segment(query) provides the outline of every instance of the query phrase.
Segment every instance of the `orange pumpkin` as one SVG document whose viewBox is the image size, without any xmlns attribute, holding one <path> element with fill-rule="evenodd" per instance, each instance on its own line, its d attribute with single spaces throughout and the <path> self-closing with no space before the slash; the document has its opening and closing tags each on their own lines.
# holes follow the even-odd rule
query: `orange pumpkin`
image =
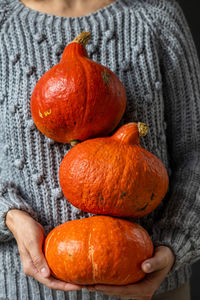
<svg viewBox="0 0 200 300">
<path fill-rule="evenodd" d="M 72 283 L 86 285 L 101 283 L 103 284 L 124 285 L 132 283 L 141 280 L 145 275 L 141 269 L 141 265 L 143 261 L 153 256 L 153 244 L 147 232 L 139 225 L 126 220 L 115 218 L 108 216 L 94 216 L 92 217 L 78 220 L 70 221 L 60 225 L 52 230 L 48 235 L 45 241 L 44 248 L 45 257 L 52 272 L 55 277 L 61 280 Z"/>
<path fill-rule="evenodd" d="M 65 48 L 60 62 L 54 66 L 43 75 L 37 83 L 33 91 L 31 99 L 31 111 L 34 122 L 36 126 L 43 134 L 52 139 L 59 142 L 68 143 L 77 140 L 82 141 L 90 137 L 105 136 L 113 130 L 118 124 L 124 113 L 126 105 L 126 93 L 123 85 L 115 74 L 111 70 L 104 66 L 89 59 L 85 46 L 90 37 L 90 32 L 83 32 L 77 37 Z"/>
<path fill-rule="evenodd" d="M 65 196 L 70 203 L 82 210 L 96 214 L 102 214 L 125 217 L 139 218 L 153 211 L 159 204 L 167 192 L 168 186 L 168 174 L 163 164 L 157 157 L 140 146 L 139 141 L 139 135 L 145 135 L 147 131 L 147 126 L 142 123 L 128 123 L 120 128 L 112 137 L 98 138 L 85 141 L 73 147 L 65 156 L 60 165 L 59 174 L 60 185 Z"/>
</svg>

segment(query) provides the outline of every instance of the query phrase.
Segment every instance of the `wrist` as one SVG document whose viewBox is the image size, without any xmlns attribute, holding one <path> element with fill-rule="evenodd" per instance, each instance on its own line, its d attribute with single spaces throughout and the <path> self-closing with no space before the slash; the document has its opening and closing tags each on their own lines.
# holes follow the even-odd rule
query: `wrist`
<svg viewBox="0 0 200 300">
<path fill-rule="evenodd" d="M 13 232 L 15 228 L 15 222 L 17 217 L 24 215 L 30 216 L 27 212 L 17 209 L 10 209 L 7 213 L 5 219 L 5 223 L 7 227 L 8 227 L 11 232 Z"/>
<path fill-rule="evenodd" d="M 169 270 L 169 271 L 171 270 L 174 264 L 175 260 L 175 256 L 173 250 L 168 246 L 160 246 L 160 248 L 164 247 L 165 251 L 165 257 L 167 266 L 168 264 Z"/>
</svg>

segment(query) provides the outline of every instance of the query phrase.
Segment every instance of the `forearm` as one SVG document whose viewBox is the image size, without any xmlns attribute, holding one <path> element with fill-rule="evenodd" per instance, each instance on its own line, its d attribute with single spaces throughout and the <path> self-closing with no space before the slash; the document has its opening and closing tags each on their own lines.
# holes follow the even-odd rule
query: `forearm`
<svg viewBox="0 0 200 300">
<path fill-rule="evenodd" d="M 185 264 L 191 264 L 195 262 L 200 255 L 200 236 L 199 232 L 200 228 L 199 212 L 200 208 L 200 188 L 197 179 L 200 175 L 195 172 L 188 171 L 187 166 L 185 168 L 181 169 L 171 181 L 175 181 L 171 185 L 171 192 L 166 202 L 166 206 L 162 214 L 153 227 L 152 239 L 155 245 L 156 246 L 165 245 L 171 248 L 175 255 L 175 263 L 172 272 L 178 269 Z M 199 165 L 199 171 L 200 169 L 200 158 L 199 163 L 195 160 L 196 164 Z"/>
<path fill-rule="evenodd" d="M 165 106 L 165 119 L 167 126 L 167 142 L 172 174 L 170 178 L 170 188 L 168 196 L 163 203 L 164 209 L 154 225 L 152 237 L 155 245 L 166 245 L 172 248 L 175 255 L 175 263 L 172 271 L 174 271 L 184 264 L 190 264 L 196 261 L 200 255 L 200 222 L 199 218 L 200 204 L 200 125 L 199 121 L 200 111 L 200 67 L 196 49 L 192 37 L 189 27 L 180 7 L 177 3 L 172 1 L 169 8 L 170 13 L 166 12 L 165 18 L 156 19 L 161 34 L 159 35 L 160 45 L 160 54 L 162 67 L 163 95 Z"/>
</svg>

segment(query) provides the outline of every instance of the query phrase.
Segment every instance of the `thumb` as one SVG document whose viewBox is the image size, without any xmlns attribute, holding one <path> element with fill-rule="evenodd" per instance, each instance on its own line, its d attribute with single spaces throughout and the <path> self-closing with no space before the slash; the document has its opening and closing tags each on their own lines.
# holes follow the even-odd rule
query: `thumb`
<svg viewBox="0 0 200 300">
<path fill-rule="evenodd" d="M 50 275 L 50 270 L 41 249 L 39 247 L 35 247 L 30 251 L 30 255 L 33 263 L 38 272 L 43 277 L 49 277 Z"/>
<path fill-rule="evenodd" d="M 161 247 L 157 247 L 156 249 L 153 257 L 143 262 L 141 268 L 142 266 L 142 270 L 146 273 L 149 273 L 160 270 L 166 267 L 168 263 L 168 259 L 167 252 L 168 249 L 165 249 L 168 247 L 159 246 Z"/>
</svg>

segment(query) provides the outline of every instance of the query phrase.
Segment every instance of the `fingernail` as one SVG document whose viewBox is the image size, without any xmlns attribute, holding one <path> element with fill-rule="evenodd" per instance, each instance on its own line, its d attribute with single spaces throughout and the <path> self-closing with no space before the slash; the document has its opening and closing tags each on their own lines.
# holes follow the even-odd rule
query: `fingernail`
<svg viewBox="0 0 200 300">
<path fill-rule="evenodd" d="M 147 272 L 151 271 L 151 264 L 150 263 L 146 263 L 145 262 L 144 267 L 145 272 Z"/>
<path fill-rule="evenodd" d="M 48 275 L 48 270 L 44 267 L 43 267 L 40 272 L 42 272 L 40 273 L 44 276 Z"/>
</svg>

